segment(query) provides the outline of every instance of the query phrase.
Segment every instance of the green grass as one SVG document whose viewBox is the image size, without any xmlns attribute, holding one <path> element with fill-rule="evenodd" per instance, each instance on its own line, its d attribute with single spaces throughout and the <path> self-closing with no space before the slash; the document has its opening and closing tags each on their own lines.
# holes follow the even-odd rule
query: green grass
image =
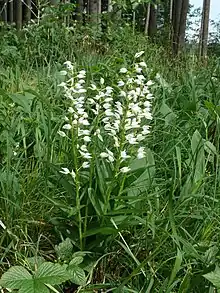
<svg viewBox="0 0 220 293">
<path fill-rule="evenodd" d="M 110 216 L 118 221 L 114 233 L 104 233 L 95 232 L 86 238 L 83 249 L 93 253 L 87 260 L 94 267 L 87 290 L 106 288 L 106 292 L 190 292 L 201 293 L 215 292 L 213 286 L 202 276 L 213 270 L 219 263 L 220 193 L 219 184 L 219 96 L 220 92 L 218 63 L 211 59 L 206 67 L 186 55 L 182 60 L 172 60 L 164 49 L 150 43 L 140 34 L 130 37 L 131 30 L 126 27 L 110 32 L 111 38 L 104 41 L 90 34 L 88 29 L 72 32 L 55 25 L 48 28 L 45 24 L 31 28 L 18 38 L 13 30 L 4 35 L 4 41 L 0 45 L 1 58 L 0 83 L 0 205 L 1 221 L 6 225 L 7 229 L 0 228 L 0 265 L 1 273 L 5 272 L 11 265 L 20 264 L 25 265 L 25 261 L 28 257 L 40 255 L 53 262 L 56 258 L 55 246 L 68 236 L 72 239 L 75 251 L 79 250 L 77 230 L 71 208 L 75 208 L 73 186 L 58 171 L 73 159 L 71 154 L 69 145 L 56 135 L 62 124 L 62 118 L 65 114 L 64 98 L 61 90 L 57 85 L 63 80 L 58 71 L 63 69 L 63 61 L 70 60 L 75 63 L 77 69 L 85 68 L 88 72 L 88 81 L 96 82 L 102 77 L 109 82 L 115 81 L 115 74 L 123 66 L 130 67 L 134 53 L 145 50 L 145 60 L 151 70 L 152 79 L 158 72 L 164 79 L 156 89 L 154 94 L 152 130 L 146 142 L 149 153 L 145 169 L 146 175 L 134 184 L 125 183 L 124 188 L 118 199 L 118 208 L 123 205 L 122 213 L 115 210 L 100 222 L 115 228 L 110 220 Z M 104 184 L 105 177 L 100 173 L 93 174 L 92 180 Z M 96 212 L 91 208 L 89 221 L 93 224 L 99 221 Z M 112 191 L 114 196 L 121 183 L 117 182 L 119 186 Z M 91 206 L 90 199 L 83 203 Z"/>
</svg>

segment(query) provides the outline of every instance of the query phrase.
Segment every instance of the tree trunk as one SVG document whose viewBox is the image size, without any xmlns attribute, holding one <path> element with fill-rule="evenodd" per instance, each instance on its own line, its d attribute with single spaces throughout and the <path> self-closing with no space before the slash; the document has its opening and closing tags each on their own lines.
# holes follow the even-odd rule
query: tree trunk
<svg viewBox="0 0 220 293">
<path fill-rule="evenodd" d="M 25 13 L 24 18 L 26 22 L 29 22 L 31 20 L 31 16 L 32 6 L 31 8 L 32 1 L 30 0 L 26 0 L 25 3 L 26 4 L 24 9 L 25 11 Z"/>
<path fill-rule="evenodd" d="M 90 19 L 92 23 L 98 23 L 98 19 L 99 5 L 99 0 L 89 0 L 89 9 Z"/>
<path fill-rule="evenodd" d="M 204 0 L 203 3 L 203 9 L 201 27 L 200 40 L 200 44 L 199 46 L 200 52 L 199 52 L 201 57 L 204 58 L 207 56 L 208 39 L 209 25 L 210 4 L 210 0 Z"/>
<path fill-rule="evenodd" d="M 77 19 L 80 23 L 81 22 L 83 21 L 83 17 L 84 5 L 84 0 L 77 0 L 77 9 L 76 7 Z"/>
<path fill-rule="evenodd" d="M 149 28 L 150 16 L 151 4 L 149 3 L 148 2 L 146 15 L 145 26 L 145 35 L 148 36 Z"/>
<path fill-rule="evenodd" d="M 156 8 L 154 4 L 151 4 L 150 11 L 150 15 L 149 26 L 148 33 L 149 37 L 154 38 L 155 34 L 156 36 L 157 28 L 157 12 Z"/>
<path fill-rule="evenodd" d="M 15 8 L 16 14 L 16 26 L 19 31 L 22 27 L 22 0 L 16 0 L 16 4 Z"/>
<path fill-rule="evenodd" d="M 181 16 L 182 4 L 184 0 L 174 0 L 173 3 L 173 12 L 172 19 L 173 37 L 173 51 L 174 55 L 177 55 L 178 52 L 179 36 L 180 20 Z"/>
<path fill-rule="evenodd" d="M 185 44 L 185 40 L 186 26 L 187 15 L 189 7 L 189 0 L 183 0 L 182 3 L 181 15 L 180 19 L 179 34 L 179 38 L 178 51 L 182 50 Z"/>
<path fill-rule="evenodd" d="M 14 5 L 13 1 L 10 1 L 8 5 L 9 5 L 9 22 L 12 24 L 14 21 Z"/>
<path fill-rule="evenodd" d="M 8 18 L 7 20 L 7 1 L 5 0 L 1 1 L 0 2 L 0 20 L 4 21 L 2 22 L 7 22 Z"/>
</svg>

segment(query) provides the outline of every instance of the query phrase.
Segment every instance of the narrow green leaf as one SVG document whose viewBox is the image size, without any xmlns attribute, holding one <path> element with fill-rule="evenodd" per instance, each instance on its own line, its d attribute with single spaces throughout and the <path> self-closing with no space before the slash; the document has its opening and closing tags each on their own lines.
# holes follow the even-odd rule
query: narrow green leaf
<svg viewBox="0 0 220 293">
<path fill-rule="evenodd" d="M 172 270 L 172 271 L 168 285 L 168 287 L 172 284 L 177 274 L 181 267 L 182 261 L 182 254 L 180 250 L 178 248 L 177 250 L 177 254 L 174 266 Z"/>
<path fill-rule="evenodd" d="M 99 217 L 102 213 L 102 211 L 100 203 L 98 198 L 93 188 L 88 188 L 88 195 L 91 202 L 98 216 L 99 214 Z"/>
</svg>

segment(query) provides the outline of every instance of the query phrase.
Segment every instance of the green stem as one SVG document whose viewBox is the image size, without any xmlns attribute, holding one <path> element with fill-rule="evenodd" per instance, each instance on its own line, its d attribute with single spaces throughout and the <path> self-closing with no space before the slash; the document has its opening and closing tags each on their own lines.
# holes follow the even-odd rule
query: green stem
<svg viewBox="0 0 220 293">
<path fill-rule="evenodd" d="M 83 248 L 83 242 L 82 225 L 82 219 L 80 205 L 80 184 L 78 167 L 78 163 L 77 148 L 76 150 L 77 144 L 77 134 L 75 137 L 74 129 L 72 129 L 72 144 L 73 156 L 75 171 L 75 177 L 76 195 L 76 205 L 78 216 L 78 227 L 79 235 L 80 249 L 82 252 Z M 76 131 L 78 132 L 78 125 Z M 73 138 L 76 137 L 76 140 Z"/>
</svg>

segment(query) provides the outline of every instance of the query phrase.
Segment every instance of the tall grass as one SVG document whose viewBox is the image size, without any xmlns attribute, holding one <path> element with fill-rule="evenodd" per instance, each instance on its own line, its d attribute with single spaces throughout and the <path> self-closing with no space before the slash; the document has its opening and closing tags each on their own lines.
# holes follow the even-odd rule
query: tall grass
<svg viewBox="0 0 220 293">
<path fill-rule="evenodd" d="M 26 257 L 41 255 L 52 261 L 55 257 L 54 246 L 67 237 L 71 239 L 76 251 L 81 247 L 92 252 L 92 257 L 87 259 L 94 270 L 90 272 L 90 282 L 85 290 L 103 290 L 109 292 L 215 292 L 213 287 L 202 275 L 214 270 L 219 262 L 219 93 L 219 69 L 216 61 L 211 60 L 206 68 L 188 56 L 182 60 L 171 61 L 164 49 L 151 44 L 141 35 L 130 37 L 131 31 L 129 27 L 122 27 L 115 32 L 114 28 L 110 31 L 111 39 L 98 38 L 89 28 L 69 30 L 55 23 L 43 23 L 26 29 L 19 36 L 12 30 L 4 34 L 0 47 L 1 54 L 0 87 L 0 165 L 0 184 L 1 188 L 0 205 L 1 214 L 0 239 L 0 261 L 2 273 L 10 266 L 19 263 L 24 265 Z M 61 167 L 73 160 L 69 144 L 57 135 L 63 124 L 62 119 L 66 114 L 63 93 L 58 85 L 65 80 L 59 73 L 65 61 L 70 60 L 76 64 L 76 70 L 86 69 L 88 74 L 87 79 L 88 84 L 104 78 L 107 84 L 114 84 L 116 73 L 123 67 L 130 67 L 134 53 L 145 50 L 145 61 L 150 69 L 149 78 L 154 78 L 158 85 L 154 91 L 153 116 L 150 134 L 146 142 L 147 152 L 147 159 L 144 164 L 135 166 L 134 178 L 123 186 L 118 198 L 113 197 L 123 184 L 118 180 L 112 191 L 110 205 L 105 212 L 104 219 L 99 221 L 94 205 L 97 194 L 90 195 L 84 205 L 93 204 L 92 214 L 86 221 L 97 229 L 89 232 L 79 246 L 73 194 L 73 184 L 60 173 Z M 104 187 L 111 179 L 98 169 L 91 179 Z M 87 185 L 87 173 L 83 180 Z"/>
</svg>

